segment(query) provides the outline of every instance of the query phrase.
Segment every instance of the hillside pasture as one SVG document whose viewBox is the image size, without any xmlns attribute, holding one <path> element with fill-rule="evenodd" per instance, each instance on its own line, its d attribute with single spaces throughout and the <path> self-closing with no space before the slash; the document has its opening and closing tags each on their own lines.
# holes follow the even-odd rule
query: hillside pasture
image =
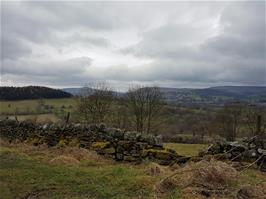
<svg viewBox="0 0 266 199">
<path fill-rule="evenodd" d="M 161 166 L 155 163 L 149 162 L 144 162 L 137 165 L 129 163 L 117 162 L 98 155 L 94 152 L 89 150 L 72 147 L 63 148 L 59 147 L 48 148 L 45 146 L 36 147 L 24 144 L 9 144 L 2 141 L 0 149 L 0 156 L 1 160 L 0 169 L 0 179 L 1 183 L 0 190 L 0 198 L 66 198 L 121 199 L 133 198 L 146 199 L 160 198 L 164 199 L 173 198 L 178 199 L 205 198 L 205 187 L 201 193 L 197 192 L 197 188 L 190 185 L 187 187 L 183 187 L 183 183 L 190 179 L 190 175 L 195 177 L 198 171 L 198 164 L 192 163 L 184 167 L 175 165 L 171 166 Z M 253 169 L 249 169 L 245 172 L 233 179 L 229 178 L 229 182 L 220 182 L 219 179 L 223 179 L 230 175 L 228 170 L 217 170 L 218 173 L 211 174 L 212 178 L 206 183 L 219 182 L 221 186 L 225 187 L 225 192 L 221 192 L 218 198 L 231 198 L 226 195 L 229 190 L 231 195 L 236 195 L 242 189 L 248 191 L 242 193 L 247 199 L 251 195 L 264 197 L 263 187 L 266 185 L 265 174 Z M 210 169 L 218 168 L 223 169 L 224 164 L 221 162 L 212 162 Z M 189 154 L 196 154 L 199 147 L 191 144 Z M 176 145 L 175 148 L 179 148 L 181 152 L 184 147 L 186 152 L 189 145 Z M 209 164 L 203 161 L 200 165 L 205 165 L 204 169 L 208 171 Z M 231 171 L 236 172 L 230 165 L 224 165 Z M 193 180 L 202 180 L 200 176 Z M 190 191 L 196 191 L 192 196 Z M 174 176 L 175 178 L 169 177 Z M 192 170 L 192 172 L 187 171 Z"/>
</svg>

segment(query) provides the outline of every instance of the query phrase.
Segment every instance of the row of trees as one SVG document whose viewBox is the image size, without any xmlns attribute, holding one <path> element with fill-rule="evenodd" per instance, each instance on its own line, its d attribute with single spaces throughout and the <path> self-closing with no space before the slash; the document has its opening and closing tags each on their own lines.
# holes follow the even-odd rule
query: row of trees
<svg viewBox="0 0 266 199">
<path fill-rule="evenodd" d="M 244 126 L 249 133 L 249 134 L 254 136 L 259 134 L 263 134 L 265 132 L 266 128 L 266 116 L 266 112 L 265 107 L 259 107 L 254 105 L 248 104 L 235 103 L 232 103 L 225 105 L 217 114 L 216 120 L 219 125 L 218 125 L 227 139 L 233 142 L 238 135 L 241 129 Z"/>
<path fill-rule="evenodd" d="M 84 88 L 83 94 L 78 100 L 78 111 L 84 120 L 89 123 L 99 123 L 103 122 L 120 128 L 124 128 L 141 132 L 154 133 L 164 133 L 170 129 L 167 122 L 172 122 L 172 128 L 175 124 L 180 125 L 177 120 L 173 122 L 173 118 L 182 117 L 184 114 L 177 107 L 178 113 L 173 112 L 173 106 L 168 105 L 164 102 L 163 97 L 158 87 L 148 87 L 136 86 L 130 87 L 127 93 L 123 95 L 112 91 L 112 90 L 106 83 L 100 83 L 88 88 Z M 198 111 L 192 110 L 184 120 L 182 129 L 187 133 L 203 137 L 206 135 L 220 134 L 228 140 L 234 141 L 236 137 L 240 135 L 241 130 L 248 131 L 250 135 L 255 135 L 264 132 L 266 128 L 266 113 L 265 109 L 252 105 L 237 103 L 230 103 L 220 108 L 212 110 Z M 176 132 L 181 131 L 181 128 L 172 130 Z M 164 126 L 164 129 L 160 128 Z"/>
<path fill-rule="evenodd" d="M 79 98 L 78 109 L 82 116 L 85 121 L 94 123 L 98 123 L 103 122 L 108 123 L 108 120 L 112 120 L 119 127 L 125 127 L 132 126 L 132 128 L 140 132 L 145 132 L 150 133 L 156 131 L 156 122 L 160 114 L 162 108 L 163 102 L 162 96 L 158 87 L 149 87 L 135 86 L 130 88 L 126 94 L 127 95 L 120 96 L 104 83 L 99 83 L 89 88 L 84 88 L 82 96 Z"/>
<path fill-rule="evenodd" d="M 212 110 L 203 111 L 199 113 L 194 113 L 185 124 L 190 127 L 190 131 L 195 135 L 201 136 L 202 138 L 206 135 L 211 136 L 219 135 L 225 138 L 230 141 L 234 141 L 237 137 L 261 135 L 261 134 L 265 133 L 266 127 L 266 111 L 265 107 L 261 107 L 254 105 L 250 104 L 234 103 L 228 103 L 222 107 Z"/>
</svg>

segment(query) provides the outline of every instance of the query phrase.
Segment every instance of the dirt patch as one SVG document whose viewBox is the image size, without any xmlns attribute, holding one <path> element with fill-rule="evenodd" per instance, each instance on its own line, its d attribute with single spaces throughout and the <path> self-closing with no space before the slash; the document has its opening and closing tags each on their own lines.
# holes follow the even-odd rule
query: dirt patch
<svg viewBox="0 0 266 199">
<path fill-rule="evenodd" d="M 56 189 L 54 188 L 51 188 L 47 189 L 38 189 L 31 192 L 20 198 L 21 199 L 37 199 L 47 196 L 50 191 Z"/>
</svg>

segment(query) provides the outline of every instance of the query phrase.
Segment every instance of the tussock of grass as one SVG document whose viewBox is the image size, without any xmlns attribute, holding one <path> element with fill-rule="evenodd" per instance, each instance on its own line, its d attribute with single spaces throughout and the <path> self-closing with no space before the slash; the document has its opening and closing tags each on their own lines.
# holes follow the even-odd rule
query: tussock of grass
<svg viewBox="0 0 266 199">
<path fill-rule="evenodd" d="M 147 175 L 154 176 L 161 176 L 165 175 L 167 171 L 166 172 L 167 168 L 156 163 L 151 162 L 151 163 L 146 166 L 145 168 L 145 172 Z"/>
<path fill-rule="evenodd" d="M 228 164 L 221 161 L 211 160 L 210 162 L 206 161 L 202 161 L 197 163 L 190 164 L 176 171 L 170 176 L 166 178 L 156 185 L 156 190 L 159 195 L 162 194 L 166 195 L 176 190 L 182 190 L 182 198 L 236 198 L 242 184 L 249 183 L 249 179 L 243 180 L 238 171 Z M 266 195 L 260 190 L 259 186 L 257 186 L 252 188 L 254 189 L 250 195 L 251 196 L 257 194 L 254 192 L 261 193 L 265 199 Z M 247 194 L 244 198 L 249 198 L 248 195 L 248 191 L 242 191 L 242 194 Z M 263 179 L 261 175 L 260 174 L 260 178 Z"/>
</svg>

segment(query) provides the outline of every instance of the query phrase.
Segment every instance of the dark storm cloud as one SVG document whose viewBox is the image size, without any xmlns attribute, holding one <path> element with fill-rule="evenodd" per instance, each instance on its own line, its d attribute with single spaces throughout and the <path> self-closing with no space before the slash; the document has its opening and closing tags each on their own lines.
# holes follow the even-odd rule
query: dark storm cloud
<svg viewBox="0 0 266 199">
<path fill-rule="evenodd" d="M 80 85 L 91 80 L 105 80 L 127 82 L 131 81 L 157 83 L 171 82 L 172 87 L 175 83 L 179 86 L 178 82 L 185 82 L 192 85 L 202 85 L 209 86 L 217 84 L 252 85 L 265 85 L 265 2 L 261 1 L 253 2 L 188 2 L 129 2 L 125 3 L 117 2 L 2 2 L 1 17 L 2 30 L 1 41 L 2 82 L 25 83 L 31 82 L 50 85 Z"/>
</svg>

